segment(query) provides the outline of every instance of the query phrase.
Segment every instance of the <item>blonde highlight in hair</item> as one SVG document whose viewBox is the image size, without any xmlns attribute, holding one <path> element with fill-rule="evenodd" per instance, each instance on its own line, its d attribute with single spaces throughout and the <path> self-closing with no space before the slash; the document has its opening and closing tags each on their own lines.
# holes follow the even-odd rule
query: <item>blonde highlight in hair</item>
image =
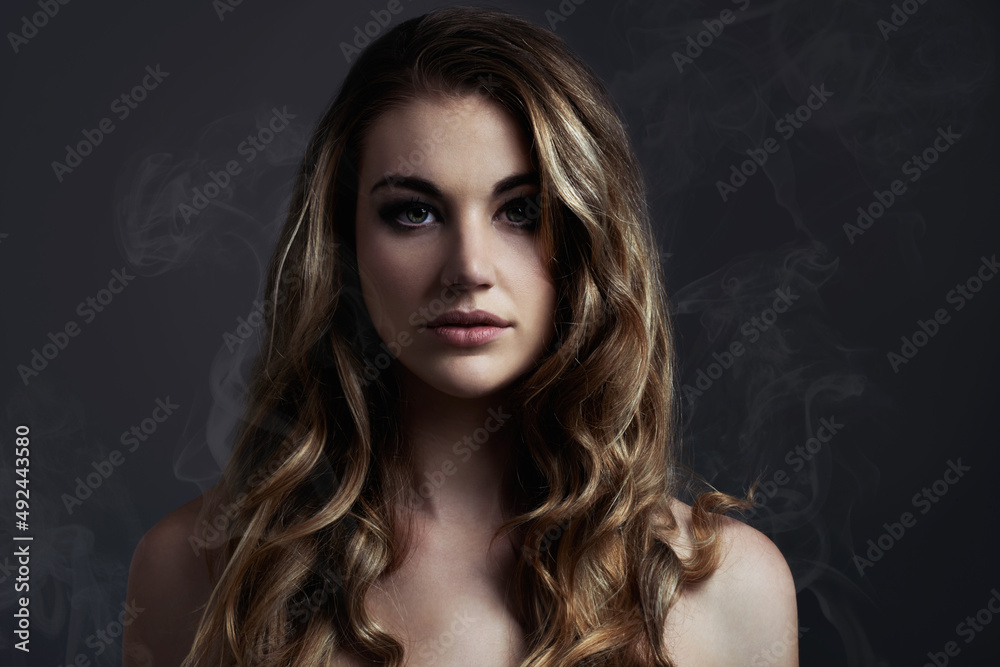
<svg viewBox="0 0 1000 667">
<path fill-rule="evenodd" d="M 695 541 L 692 557 L 683 560 L 662 536 L 678 527 L 668 504 L 679 489 L 677 382 L 670 318 L 640 170 L 615 105 L 595 75 L 552 33 L 506 13 L 455 7 L 407 21 L 380 38 L 360 56 L 316 129 L 301 166 L 288 216 L 269 269 L 266 289 L 274 305 L 266 314 L 267 342 L 254 367 L 246 416 L 220 487 L 232 520 L 219 553 L 215 586 L 201 619 L 186 665 L 327 666 L 339 652 L 392 667 L 403 665 L 404 647 L 364 606 L 369 588 L 399 565 L 408 545 L 394 542 L 400 528 L 394 502 L 407 483 L 398 418 L 399 388 L 389 372 L 370 380 L 364 374 L 380 343 L 361 299 L 353 232 L 359 161 L 366 131 L 386 111 L 421 95 L 487 94 L 522 123 L 531 140 L 540 180 L 540 237 L 550 255 L 558 297 L 553 344 L 513 390 L 514 421 L 523 444 L 515 453 L 512 515 L 494 535 L 524 535 L 512 582 L 514 609 L 527 634 L 526 667 L 672 665 L 661 637 L 667 613 L 685 587 L 708 577 L 719 564 L 720 514 L 749 504 L 716 490 L 697 496 L 692 513 Z"/>
</svg>

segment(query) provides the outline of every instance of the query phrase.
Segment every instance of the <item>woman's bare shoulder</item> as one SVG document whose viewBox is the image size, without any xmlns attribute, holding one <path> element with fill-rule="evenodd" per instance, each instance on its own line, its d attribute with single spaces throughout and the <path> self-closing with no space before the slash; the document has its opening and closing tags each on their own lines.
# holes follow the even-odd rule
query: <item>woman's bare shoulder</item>
<svg viewBox="0 0 1000 667">
<path fill-rule="evenodd" d="M 205 493 L 175 510 L 151 527 L 140 540 L 134 551 L 128 577 L 127 599 L 136 611 L 134 619 L 125 629 L 123 636 L 124 666 L 153 665 L 178 665 L 189 650 L 202 609 L 211 594 L 212 586 L 209 570 L 209 558 L 213 555 L 206 547 L 204 533 L 200 528 L 206 520 L 211 523 L 211 514 L 218 490 L 214 487 Z"/>
<path fill-rule="evenodd" d="M 721 516 L 719 537 L 720 565 L 706 580 L 683 591 L 679 600 L 669 611 L 663 632 L 667 650 L 678 664 L 749 665 L 770 665 L 776 667 L 798 666 L 798 628 L 795 584 L 783 554 L 766 535 L 734 518 Z M 678 526 L 665 536 L 673 549 L 683 558 L 691 555 L 694 538 L 690 505 L 671 498 L 671 511 Z"/>
</svg>

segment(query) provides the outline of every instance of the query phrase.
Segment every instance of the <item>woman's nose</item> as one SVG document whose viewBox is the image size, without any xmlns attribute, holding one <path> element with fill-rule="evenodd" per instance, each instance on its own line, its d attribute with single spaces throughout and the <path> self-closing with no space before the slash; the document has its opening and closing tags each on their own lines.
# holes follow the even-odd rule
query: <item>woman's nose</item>
<svg viewBox="0 0 1000 667">
<path fill-rule="evenodd" d="M 495 279 L 495 263 L 497 259 L 495 239 L 496 234 L 490 215 L 480 210 L 466 210 L 453 217 L 446 233 L 448 240 L 445 245 L 445 260 L 442 267 L 441 280 L 444 287 L 456 286 L 467 289 L 493 286 Z"/>
</svg>

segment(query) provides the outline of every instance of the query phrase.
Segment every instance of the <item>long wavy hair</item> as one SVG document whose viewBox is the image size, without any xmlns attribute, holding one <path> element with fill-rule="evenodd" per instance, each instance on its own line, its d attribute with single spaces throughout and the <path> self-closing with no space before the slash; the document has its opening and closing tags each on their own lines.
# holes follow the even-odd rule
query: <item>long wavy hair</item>
<svg viewBox="0 0 1000 667">
<path fill-rule="evenodd" d="M 405 21 L 374 42 L 359 56 L 311 139 L 297 177 L 289 213 L 267 273 L 266 345 L 256 360 L 243 423 L 219 488 L 219 516 L 225 517 L 214 586 L 185 665 L 326 666 L 338 652 L 392 667 L 404 664 L 404 645 L 365 609 L 368 589 L 402 562 L 407 546 L 396 542 L 398 500 L 407 488 L 405 445 L 398 430 L 400 388 L 385 366 L 385 356 L 360 294 L 354 234 L 359 159 L 366 132 L 384 111 L 425 95 L 485 94 L 524 124 L 540 174 L 539 229 L 558 290 L 553 344 L 512 389 L 511 410 L 517 445 L 511 478 L 513 514 L 493 535 L 522 535 L 511 585 L 513 608 L 525 632 L 528 651 L 521 665 L 535 667 L 582 665 L 671 665 L 662 637 L 666 615 L 685 587 L 706 578 L 718 567 L 720 514 L 747 502 L 711 489 L 697 495 L 693 502 L 694 551 L 683 560 L 663 535 L 678 528 L 668 501 L 682 490 L 678 449 L 678 385 L 669 313 L 641 174 L 616 106 L 595 74 L 553 33 L 515 16 L 485 9 L 450 8 Z"/>
</svg>

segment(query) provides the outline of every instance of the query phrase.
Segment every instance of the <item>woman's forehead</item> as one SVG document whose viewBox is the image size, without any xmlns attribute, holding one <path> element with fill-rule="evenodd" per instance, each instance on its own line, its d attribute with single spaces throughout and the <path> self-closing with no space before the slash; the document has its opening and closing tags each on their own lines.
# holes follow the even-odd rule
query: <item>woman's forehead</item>
<svg viewBox="0 0 1000 667">
<path fill-rule="evenodd" d="M 416 175 L 431 181 L 477 183 L 490 185 L 514 173 L 525 173 L 532 170 L 529 140 L 517 119 L 509 112 L 486 95 L 474 93 L 461 96 L 419 96 L 382 114 L 369 129 L 362 145 L 361 156 L 361 175 L 364 180 L 377 180 L 389 173 L 405 176 Z"/>
</svg>

